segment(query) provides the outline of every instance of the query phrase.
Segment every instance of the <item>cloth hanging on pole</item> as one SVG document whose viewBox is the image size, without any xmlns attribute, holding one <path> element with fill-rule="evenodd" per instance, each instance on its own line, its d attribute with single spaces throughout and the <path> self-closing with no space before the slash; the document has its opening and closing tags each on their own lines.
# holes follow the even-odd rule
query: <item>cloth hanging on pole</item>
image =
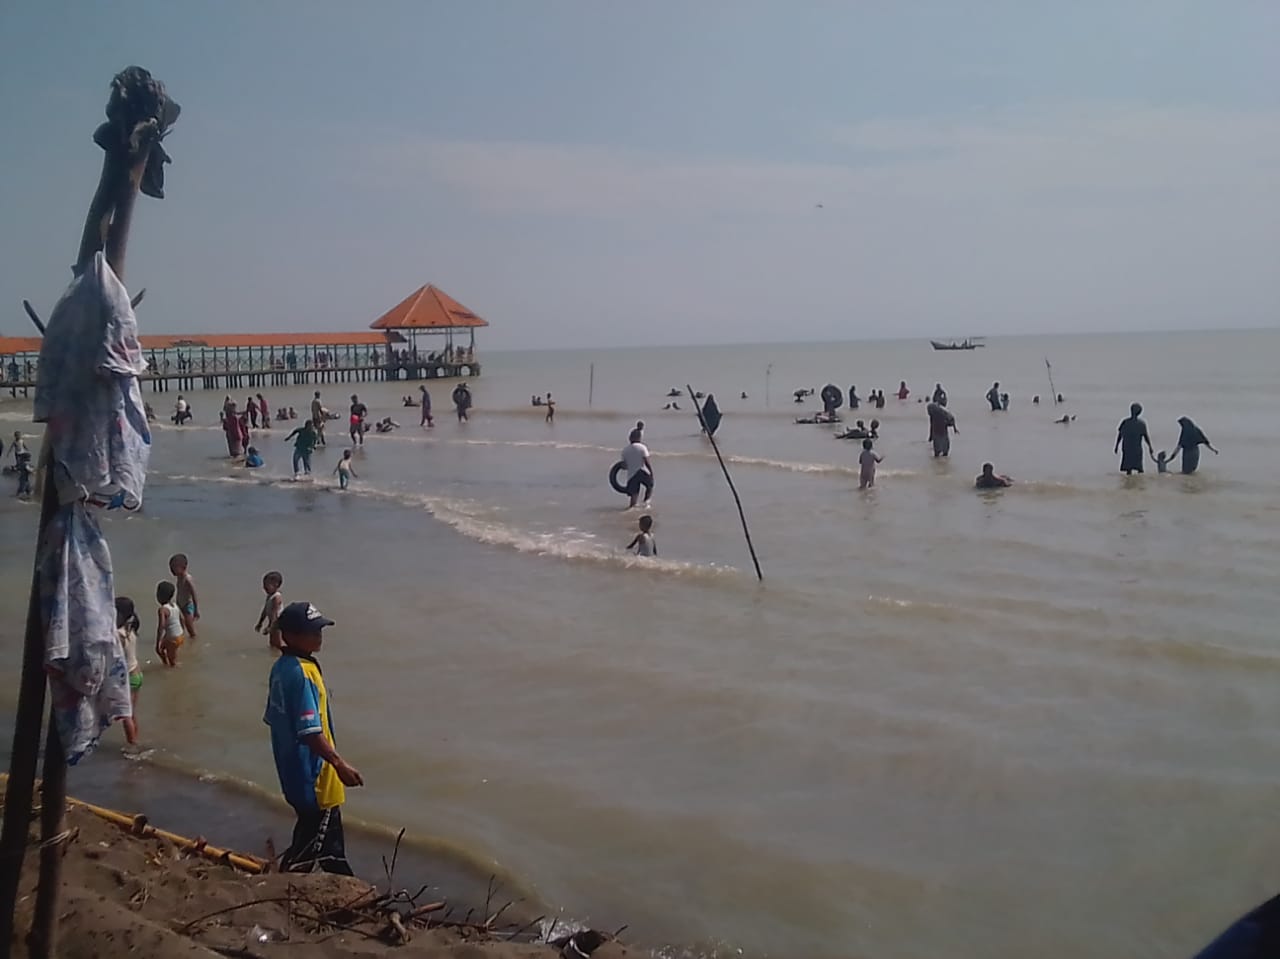
<svg viewBox="0 0 1280 959">
<path fill-rule="evenodd" d="M 133 310 L 124 286 L 99 251 L 85 271 L 73 281 L 52 312 L 42 346 L 34 402 L 34 421 L 46 423 L 47 464 L 57 489 L 58 509 L 38 548 L 41 616 L 45 634 L 45 665 L 50 677 L 55 718 L 68 763 L 73 765 L 94 748 L 102 731 L 117 719 L 131 715 L 127 668 L 115 629 L 114 590 L 110 552 L 92 507 L 136 509 L 141 505 L 151 440 L 137 377 L 146 369 Z"/>
</svg>

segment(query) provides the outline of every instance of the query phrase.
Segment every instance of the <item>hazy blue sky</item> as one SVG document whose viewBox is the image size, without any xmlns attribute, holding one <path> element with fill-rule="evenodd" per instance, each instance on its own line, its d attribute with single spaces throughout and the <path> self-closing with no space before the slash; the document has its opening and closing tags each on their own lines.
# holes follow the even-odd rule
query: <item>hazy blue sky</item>
<svg viewBox="0 0 1280 959">
<path fill-rule="evenodd" d="M 158 74 L 185 110 L 170 140 L 169 200 L 141 200 L 129 261 L 129 285 L 150 288 L 141 320 L 152 332 L 361 328 L 420 284 L 432 281 L 493 322 L 482 343 L 507 347 L 854 338 L 874 336 L 1275 325 L 1280 308 L 1280 2 L 961 0 L 819 3 L 460 0 L 452 2 L 83 3 L 0 1 L 0 282 L 2 333 L 29 333 L 18 303 L 25 296 L 48 309 L 65 282 L 101 157 L 91 140 L 113 72 L 134 62 Z"/>
</svg>

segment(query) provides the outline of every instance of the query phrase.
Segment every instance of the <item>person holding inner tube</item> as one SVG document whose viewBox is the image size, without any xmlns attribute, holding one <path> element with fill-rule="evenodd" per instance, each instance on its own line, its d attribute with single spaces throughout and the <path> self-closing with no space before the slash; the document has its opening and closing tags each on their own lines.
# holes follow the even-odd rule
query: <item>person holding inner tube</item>
<svg viewBox="0 0 1280 959">
<path fill-rule="evenodd" d="M 629 445 L 621 451 L 622 460 L 628 475 L 625 491 L 630 498 L 629 508 L 636 508 L 642 487 L 644 490 L 644 501 L 646 505 L 650 502 L 653 490 L 654 476 L 648 449 L 641 441 L 643 434 L 638 428 L 629 434 Z"/>
<path fill-rule="evenodd" d="M 823 403 L 824 412 L 830 417 L 843 403 L 843 395 L 841 390 L 833 384 L 829 384 L 823 387 L 820 396 Z"/>
</svg>

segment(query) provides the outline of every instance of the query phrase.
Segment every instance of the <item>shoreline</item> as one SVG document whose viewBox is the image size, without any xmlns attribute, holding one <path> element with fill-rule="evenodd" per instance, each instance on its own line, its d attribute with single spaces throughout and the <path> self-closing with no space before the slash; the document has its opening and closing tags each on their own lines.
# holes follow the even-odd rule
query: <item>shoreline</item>
<svg viewBox="0 0 1280 959">
<path fill-rule="evenodd" d="M 108 740 L 89 761 L 70 770 L 68 792 L 74 799 L 132 815 L 143 815 L 155 826 L 183 835 L 204 838 L 212 844 L 259 858 L 268 858 L 268 841 L 280 851 L 287 847 L 294 816 L 284 802 L 261 787 L 215 772 L 171 765 L 148 758 L 128 759 Z M 461 906 L 480 908 L 493 886 L 532 908 L 574 921 L 539 898 L 529 884 L 494 861 L 420 829 L 416 824 L 402 824 L 405 831 L 396 845 L 399 828 L 350 816 L 344 817 L 349 859 L 358 876 L 374 883 L 383 878 L 383 861 L 397 855 L 397 874 L 406 885 L 423 886 Z"/>
<path fill-rule="evenodd" d="M 111 958 L 142 954 L 159 959 L 226 956 L 297 955 L 320 957 L 397 955 L 420 959 L 468 956 L 477 959 L 546 959 L 567 954 L 616 959 L 637 955 L 607 935 L 566 928 L 552 918 L 522 916 L 491 890 L 481 910 L 460 908 L 425 888 L 411 894 L 395 868 L 389 869 L 386 883 L 375 885 L 357 878 L 315 874 L 254 873 L 208 858 L 162 838 L 107 821 L 98 813 L 71 799 L 67 813 L 62 877 L 59 891 L 57 939 L 61 955 Z M 33 847 L 38 840 L 38 817 L 33 817 L 31 841 L 24 862 L 15 926 L 15 957 L 27 956 L 26 932 L 31 928 L 39 859 Z"/>
</svg>

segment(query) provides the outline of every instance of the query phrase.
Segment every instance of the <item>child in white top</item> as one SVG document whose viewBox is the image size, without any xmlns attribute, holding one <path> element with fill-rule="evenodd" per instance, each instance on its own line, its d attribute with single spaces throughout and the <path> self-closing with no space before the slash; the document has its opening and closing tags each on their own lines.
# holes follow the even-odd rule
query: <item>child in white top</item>
<svg viewBox="0 0 1280 959">
<path fill-rule="evenodd" d="M 263 589 L 267 596 L 254 630 L 268 636 L 271 647 L 278 650 L 283 647 L 277 621 L 285 605 L 281 591 L 283 583 L 282 573 L 273 570 L 264 575 L 262 583 Z"/>
<path fill-rule="evenodd" d="M 180 611 L 174 601 L 177 587 L 172 583 L 165 580 L 158 584 L 156 596 L 158 607 L 157 612 L 156 653 L 167 667 L 176 667 L 177 650 L 185 643 L 185 635 Z"/>
<path fill-rule="evenodd" d="M 350 449 L 343 451 L 343 456 L 335 468 L 334 473 L 339 479 L 339 489 L 346 490 L 352 477 L 359 477 L 354 471 L 352 457 L 354 452 Z"/>
<path fill-rule="evenodd" d="M 626 548 L 630 551 L 634 550 L 637 556 L 652 557 L 658 554 L 656 543 L 652 534 L 653 519 L 649 514 L 639 518 L 639 531 Z"/>
<path fill-rule="evenodd" d="M 139 695 L 143 680 L 143 675 L 137 660 L 137 632 L 141 625 L 133 602 L 129 597 L 118 596 L 115 600 L 117 615 L 117 632 L 127 663 L 132 706 L 132 716 L 124 719 L 122 723 L 128 745 L 137 745 L 138 739 L 137 708 Z"/>
<path fill-rule="evenodd" d="M 882 457 L 873 451 L 873 441 L 868 438 L 863 441 L 863 450 L 859 457 L 860 469 L 860 489 L 864 490 L 875 485 L 876 465 L 882 461 Z"/>
</svg>

